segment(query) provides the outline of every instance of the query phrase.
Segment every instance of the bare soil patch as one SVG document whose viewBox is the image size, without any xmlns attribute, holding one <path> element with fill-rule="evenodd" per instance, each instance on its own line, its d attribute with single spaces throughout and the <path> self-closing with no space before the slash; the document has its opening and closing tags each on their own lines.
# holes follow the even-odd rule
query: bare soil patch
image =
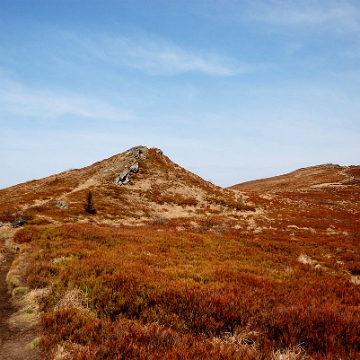
<svg viewBox="0 0 360 360">
<path fill-rule="evenodd" d="M 12 304 L 11 297 L 6 280 L 7 274 L 16 255 L 15 251 L 6 247 L 4 247 L 2 260 L 0 264 L 0 359 L 13 360 L 35 360 L 40 358 L 40 353 L 38 349 L 32 349 L 31 343 L 36 337 L 39 330 L 37 326 L 30 326 L 14 320 L 14 315 L 18 309 Z M 0 233 L 0 239 L 1 243 L 4 243 L 4 239 Z"/>
</svg>

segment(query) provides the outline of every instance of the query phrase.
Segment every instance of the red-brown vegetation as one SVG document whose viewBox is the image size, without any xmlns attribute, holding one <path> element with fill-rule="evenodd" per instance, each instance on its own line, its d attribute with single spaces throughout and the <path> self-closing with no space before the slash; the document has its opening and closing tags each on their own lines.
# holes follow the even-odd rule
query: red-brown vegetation
<svg viewBox="0 0 360 360">
<path fill-rule="evenodd" d="M 41 344 L 44 359 L 52 359 L 60 356 L 79 359 L 285 359 L 280 356 L 291 352 L 297 355 L 288 359 L 360 359 L 360 188 L 358 167 L 323 166 L 306 169 L 281 177 L 236 186 L 231 189 L 221 189 L 186 171 L 153 149 L 147 149 L 145 157 L 139 159 L 139 172 L 132 175 L 129 186 L 114 185 L 115 174 L 133 161 L 132 150 L 80 170 L 74 170 L 41 180 L 0 191 L 0 220 L 20 215 L 27 219 L 27 225 L 16 233 L 15 240 L 26 249 L 26 264 L 22 275 L 30 289 L 49 288 L 41 302 L 43 335 Z M 96 201 L 96 214 L 86 214 L 83 201 L 90 190 Z M 53 203 L 57 198 L 66 200 L 69 209 L 57 209 Z"/>
<path fill-rule="evenodd" d="M 301 345 L 313 359 L 355 358 L 360 355 L 360 287 L 350 282 L 345 270 L 351 269 L 353 260 L 360 258 L 360 253 L 341 254 L 333 246 L 335 240 L 308 233 L 308 241 L 290 241 L 281 230 L 250 236 L 246 232 L 235 230 L 222 234 L 205 231 L 201 233 L 177 231 L 170 225 L 129 228 L 73 224 L 56 227 L 36 227 L 23 229 L 15 235 L 19 243 L 29 242 L 30 254 L 26 275 L 29 287 L 35 288 L 51 286 L 52 292 L 43 302 L 44 350 L 49 354 L 58 343 L 69 342 L 83 346 L 77 358 L 146 358 L 150 356 L 181 359 L 189 358 L 250 358 L 257 359 L 270 357 L 273 350 Z M 66 291 L 76 287 L 86 294 L 87 304 L 83 310 L 55 308 Z M 250 352 L 247 342 L 226 345 L 213 339 L 242 333 L 257 334 L 250 342 L 257 346 Z M 322 263 L 323 270 L 317 271 L 311 265 L 300 263 L 297 259 L 303 252 Z M 349 236 L 338 238 L 336 242 L 349 252 L 358 245 L 358 239 Z M 334 259 L 324 258 L 323 254 L 330 254 L 345 264 L 338 268 Z"/>
</svg>

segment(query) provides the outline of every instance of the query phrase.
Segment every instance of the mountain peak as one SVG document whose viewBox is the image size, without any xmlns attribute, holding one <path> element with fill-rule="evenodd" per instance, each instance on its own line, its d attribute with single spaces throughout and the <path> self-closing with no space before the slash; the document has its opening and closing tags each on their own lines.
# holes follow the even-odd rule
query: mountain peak
<svg viewBox="0 0 360 360">
<path fill-rule="evenodd" d="M 30 181 L 0 191 L 0 205 L 2 198 L 12 212 L 24 213 L 34 221 L 65 221 L 81 221 L 89 219 L 89 215 L 84 212 L 84 201 L 90 191 L 96 207 L 96 215 L 90 218 L 100 223 L 120 223 L 126 220 L 138 221 L 161 217 L 168 219 L 175 218 L 193 218 L 218 214 L 230 214 L 246 207 L 243 202 L 239 203 L 236 199 L 236 192 L 220 188 L 173 162 L 159 148 L 148 148 L 144 146 L 136 146 L 124 152 L 80 169 L 69 170 L 43 179 Z"/>
</svg>

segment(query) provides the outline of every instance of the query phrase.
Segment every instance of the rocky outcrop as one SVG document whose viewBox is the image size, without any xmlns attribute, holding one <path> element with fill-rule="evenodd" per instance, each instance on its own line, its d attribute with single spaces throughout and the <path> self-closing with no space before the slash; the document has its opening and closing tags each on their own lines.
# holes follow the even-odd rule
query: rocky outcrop
<svg viewBox="0 0 360 360">
<path fill-rule="evenodd" d="M 118 185 L 126 185 L 130 183 L 130 177 L 129 179 L 130 170 L 128 169 L 124 169 L 124 170 L 120 172 L 117 176 L 115 180 L 115 184 Z"/>
<path fill-rule="evenodd" d="M 130 172 L 134 173 L 138 173 L 139 169 L 139 165 L 137 161 L 133 161 L 135 162 L 130 166 L 130 169 L 129 167 Z"/>
<path fill-rule="evenodd" d="M 146 158 L 146 153 L 144 151 L 144 147 L 135 148 L 138 150 L 135 153 L 134 157 L 137 159 L 141 159 L 145 160 Z"/>
<path fill-rule="evenodd" d="M 138 146 L 129 150 L 126 154 L 130 159 L 129 163 L 132 165 L 128 165 L 119 173 L 117 175 L 114 183 L 117 185 L 128 185 L 130 182 L 130 177 L 131 173 L 134 174 L 138 173 L 140 168 L 139 164 L 137 160 L 139 159 L 144 160 L 146 160 L 147 156 L 148 149 L 146 147 L 142 146 Z"/>
</svg>

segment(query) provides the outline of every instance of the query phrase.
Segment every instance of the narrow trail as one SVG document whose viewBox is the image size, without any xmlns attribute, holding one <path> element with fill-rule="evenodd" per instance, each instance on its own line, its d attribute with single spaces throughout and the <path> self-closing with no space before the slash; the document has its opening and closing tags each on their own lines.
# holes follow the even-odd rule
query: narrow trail
<svg viewBox="0 0 360 360">
<path fill-rule="evenodd" d="M 11 303 L 11 296 L 8 290 L 6 279 L 7 274 L 14 259 L 17 254 L 9 249 L 5 248 L 4 255 L 0 264 L 0 360 L 35 360 L 40 358 L 40 354 L 38 350 L 33 350 L 26 346 L 36 337 L 37 329 L 35 328 L 29 328 L 15 322 L 11 321 L 11 317 L 17 310 Z M 0 242 L 2 240 L 0 234 Z"/>
</svg>

